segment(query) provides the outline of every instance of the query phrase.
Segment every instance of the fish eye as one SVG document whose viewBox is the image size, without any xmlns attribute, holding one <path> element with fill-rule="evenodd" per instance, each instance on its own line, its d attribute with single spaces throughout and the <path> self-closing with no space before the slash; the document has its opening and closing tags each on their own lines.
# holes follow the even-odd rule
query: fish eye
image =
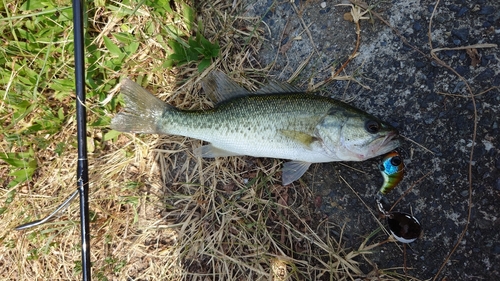
<svg viewBox="0 0 500 281">
<path fill-rule="evenodd" d="M 365 122 L 365 130 L 370 133 L 374 134 L 379 132 L 381 127 L 380 123 L 374 120 L 369 120 Z"/>
<path fill-rule="evenodd" d="M 390 159 L 390 161 L 391 165 L 395 166 L 399 166 L 402 162 L 401 158 L 398 156 L 394 156 L 394 157 Z"/>
</svg>

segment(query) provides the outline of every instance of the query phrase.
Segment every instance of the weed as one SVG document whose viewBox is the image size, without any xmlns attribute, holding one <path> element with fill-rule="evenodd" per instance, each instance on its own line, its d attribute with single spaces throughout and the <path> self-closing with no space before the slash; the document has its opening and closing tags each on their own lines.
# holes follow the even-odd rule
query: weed
<svg viewBox="0 0 500 281">
<path fill-rule="evenodd" d="M 202 33 L 198 33 L 195 39 L 191 38 L 188 39 L 187 46 L 179 39 L 172 39 L 168 41 L 168 45 L 172 48 L 173 52 L 169 55 L 167 60 L 164 65 L 167 67 L 180 66 L 184 64 L 192 61 L 196 61 L 201 58 L 201 61 L 198 66 L 198 71 L 203 72 L 211 63 L 213 58 L 216 58 L 219 54 L 220 48 L 218 43 L 213 44 L 203 37 Z"/>
<path fill-rule="evenodd" d="M 181 66 L 187 63 L 194 62 L 198 62 L 198 71 L 202 72 L 211 64 L 212 60 L 219 56 L 220 48 L 218 42 L 212 43 L 203 36 L 203 25 L 201 21 L 197 22 L 196 17 L 196 12 L 193 8 L 182 1 L 176 1 L 175 10 L 171 8 L 167 1 L 146 1 L 153 7 L 158 9 L 162 13 L 173 16 L 173 22 L 180 21 L 182 25 L 174 24 L 168 24 L 164 25 L 163 29 L 170 39 L 166 41 L 171 50 L 163 65 L 164 67 L 169 68 L 176 66 Z"/>
</svg>

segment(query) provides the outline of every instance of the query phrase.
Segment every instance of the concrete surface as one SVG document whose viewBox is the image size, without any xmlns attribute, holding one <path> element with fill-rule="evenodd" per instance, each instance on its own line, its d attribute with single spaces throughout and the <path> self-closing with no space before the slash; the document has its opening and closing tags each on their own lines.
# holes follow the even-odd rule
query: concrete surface
<svg viewBox="0 0 500 281">
<path fill-rule="evenodd" d="M 406 258 L 411 275 L 423 279 L 433 278 L 466 225 L 469 189 L 468 168 L 473 133 L 474 107 L 462 81 L 453 73 L 404 44 L 387 25 L 376 19 L 361 21 L 361 42 L 358 55 L 347 67 L 345 74 L 353 75 L 359 83 L 352 81 L 334 81 L 321 88 L 321 94 L 344 100 L 395 125 L 406 139 L 399 150 L 404 158 L 406 173 L 404 180 L 387 198 L 394 203 L 406 189 L 415 184 L 411 191 L 394 209 L 412 213 L 421 221 L 425 236 L 408 246 Z M 351 9 L 346 6 L 335 6 L 341 1 L 294 1 L 248 0 L 247 15 L 262 17 L 268 41 L 260 53 L 260 60 L 263 65 L 275 63 L 271 73 L 276 80 L 286 80 L 306 59 L 310 61 L 293 83 L 305 88 L 312 77 L 315 84 L 330 76 L 332 65 L 344 62 L 353 50 L 356 42 L 355 24 L 343 19 L 343 14 Z M 450 280 L 500 280 L 500 202 L 500 145 L 499 136 L 500 96 L 498 87 L 476 97 L 478 120 L 477 135 L 472 166 L 472 214 L 468 231 L 438 279 L 446 277 Z M 332 221 L 346 227 L 347 246 L 355 246 L 378 227 L 374 218 L 356 195 L 339 177 L 343 177 L 375 212 L 374 196 L 381 184 L 381 177 L 377 168 L 380 157 L 365 162 L 348 164 L 362 173 L 337 163 L 313 165 L 304 178 L 316 195 L 322 198 L 316 211 L 328 217 Z M 434 48 L 464 46 L 483 43 L 500 43 L 500 3 L 496 0 L 458 0 L 440 2 L 433 20 L 432 35 Z M 429 56 L 428 27 L 435 2 L 426 0 L 409 0 L 405 1 L 369 2 L 392 25 L 414 46 Z M 438 57 L 466 78 L 475 94 L 500 85 L 499 48 L 477 49 L 478 57 L 476 61 L 463 50 L 438 51 Z M 370 257 L 382 268 L 403 267 L 403 254 L 400 247 L 393 243 L 383 245 Z M 378 241 L 384 240 L 387 236 L 379 232 Z M 414 184 L 427 173 L 431 173 L 419 183 Z M 307 25 L 313 41 L 303 27 Z M 442 93 L 466 96 L 460 97 L 446 95 Z"/>
</svg>

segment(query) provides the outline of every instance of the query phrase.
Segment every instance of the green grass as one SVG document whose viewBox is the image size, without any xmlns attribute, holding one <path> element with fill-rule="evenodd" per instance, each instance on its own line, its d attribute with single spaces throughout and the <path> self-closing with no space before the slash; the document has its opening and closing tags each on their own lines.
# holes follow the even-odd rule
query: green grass
<svg viewBox="0 0 500 281">
<path fill-rule="evenodd" d="M 51 256 L 64 242 L 61 237 L 78 234 L 77 222 L 52 223 L 23 235 L 27 245 L 20 247 L 12 227 L 45 216 L 74 188 L 76 141 L 73 27 L 71 1 L 5 1 L 0 1 L 0 31 L 3 35 L 0 47 L 0 87 L 2 94 L 0 105 L 0 161 L 1 189 L 0 214 L 3 220 L 9 220 L 8 228 L 1 232 L 2 248 L 16 249 L 20 258 L 11 260 L 12 265 L 37 262 L 46 273 L 37 277 L 46 278 L 57 271 L 57 259 Z M 197 21 L 195 8 L 182 1 L 92 1 L 87 3 L 85 47 L 86 53 L 86 84 L 88 124 L 88 143 L 90 159 L 104 159 L 102 165 L 91 165 L 94 191 L 106 186 L 117 190 L 106 197 L 108 201 L 117 200 L 118 208 L 126 208 L 132 217 L 131 223 L 136 224 L 138 220 L 137 206 L 148 197 L 137 191 L 144 184 L 118 176 L 136 154 L 131 147 L 121 150 L 117 145 L 130 141 L 116 132 L 108 128 L 111 115 L 119 109 L 121 99 L 113 92 L 121 77 L 128 75 L 137 76 L 138 80 L 149 81 L 162 76 L 165 70 L 180 66 L 197 68 L 201 73 L 219 56 L 219 47 L 205 38 L 202 23 Z M 121 270 L 127 261 L 103 252 L 103 267 L 96 267 L 95 274 L 98 280 L 106 280 Z M 81 272 L 81 266 L 78 257 L 79 246 L 77 238 L 70 243 L 75 243 L 66 254 L 74 257 L 68 259 L 72 280 Z M 5 266 L 3 276 L 11 276 L 13 271 L 24 279 L 35 276 L 33 271 L 15 266 Z M 107 168 L 115 178 L 106 177 L 96 180 L 95 173 L 100 174 Z M 106 243 L 117 240 L 116 235 L 106 233 Z M 116 187 L 122 182 L 130 182 L 123 188 Z"/>
<path fill-rule="evenodd" d="M 22 5 L 16 2 L 4 2 L 2 4 L 2 18 L 0 22 L 0 31 L 3 35 L 0 50 L 0 77 L 2 88 L 2 101 L 0 105 L 0 132 L 3 138 L 0 156 L 2 162 L 2 179 L 8 195 L 1 208 L 0 214 L 6 212 L 12 202 L 16 197 L 18 186 L 33 179 L 39 167 L 38 152 L 50 149 L 56 154 L 62 154 L 68 144 L 55 141 L 53 137 L 60 132 L 64 123 L 72 112 L 72 107 L 67 108 L 56 106 L 57 103 L 70 98 L 71 88 L 62 88 L 57 84 L 65 78 L 69 81 L 67 65 L 71 61 L 72 49 L 68 33 L 68 27 L 71 20 L 71 10 L 66 7 L 56 8 L 51 5 L 34 4 L 30 6 L 28 1 Z"/>
<path fill-rule="evenodd" d="M 0 113 L 9 118 L 1 118 L 0 132 L 4 137 L 5 146 L 0 157 L 10 168 L 8 188 L 12 188 L 26 181 L 31 180 L 37 168 L 36 153 L 50 148 L 59 157 L 70 146 L 74 146 L 75 142 L 58 141 L 56 137 L 62 131 L 63 127 L 75 114 L 73 45 L 72 38 L 72 11 L 65 0 L 59 3 L 28 1 L 19 6 L 14 2 L 5 4 L 0 30 L 4 34 L 3 43 L 0 49 L 0 78 L 4 93 Z M 134 32 L 133 21 L 127 22 L 137 14 L 141 14 L 147 9 L 155 20 L 170 15 L 175 23 L 180 20 L 184 23 L 180 27 L 173 24 L 161 26 L 156 20 L 144 27 L 161 44 L 163 49 L 156 59 L 165 61 L 155 69 L 178 66 L 188 63 L 198 64 L 199 71 L 205 70 L 219 53 L 219 46 L 207 40 L 199 30 L 202 24 L 195 21 L 195 11 L 185 3 L 178 4 L 183 9 L 179 13 L 172 10 L 167 1 L 145 1 L 144 5 L 134 9 L 127 7 L 129 1 L 125 1 L 120 4 L 111 3 L 106 8 L 109 12 L 108 19 L 122 18 L 120 25 L 115 26 L 116 31 L 98 34 L 89 26 L 86 38 L 86 73 L 87 97 L 90 104 L 88 125 L 92 128 L 102 128 L 106 132 L 101 142 L 94 145 L 102 147 L 104 142 L 115 138 L 119 134 L 105 130 L 110 121 L 108 112 L 115 112 L 120 100 L 115 96 L 108 98 L 109 93 L 117 84 L 121 75 L 138 66 L 131 60 L 138 52 L 140 45 L 146 43 Z M 89 7 L 89 19 L 93 12 L 99 11 L 101 7 Z M 145 69 L 138 68 L 135 73 L 148 73 Z M 162 59 L 161 54 L 168 58 Z"/>
</svg>

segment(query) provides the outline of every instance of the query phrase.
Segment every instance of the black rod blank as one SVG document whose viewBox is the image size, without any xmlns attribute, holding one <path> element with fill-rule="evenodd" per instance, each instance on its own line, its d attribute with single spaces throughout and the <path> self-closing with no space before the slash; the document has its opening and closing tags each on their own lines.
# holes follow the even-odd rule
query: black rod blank
<svg viewBox="0 0 500 281">
<path fill-rule="evenodd" d="M 85 84 L 84 38 L 84 24 L 83 26 L 84 11 L 83 0 L 73 0 L 73 13 L 75 69 L 75 87 L 77 100 L 76 101 L 77 134 L 78 148 L 77 179 L 77 184 L 80 196 L 81 241 L 82 257 L 82 280 L 87 281 L 91 281 L 90 246 L 89 209 L 88 202 L 89 188 L 86 131 Z"/>
</svg>

